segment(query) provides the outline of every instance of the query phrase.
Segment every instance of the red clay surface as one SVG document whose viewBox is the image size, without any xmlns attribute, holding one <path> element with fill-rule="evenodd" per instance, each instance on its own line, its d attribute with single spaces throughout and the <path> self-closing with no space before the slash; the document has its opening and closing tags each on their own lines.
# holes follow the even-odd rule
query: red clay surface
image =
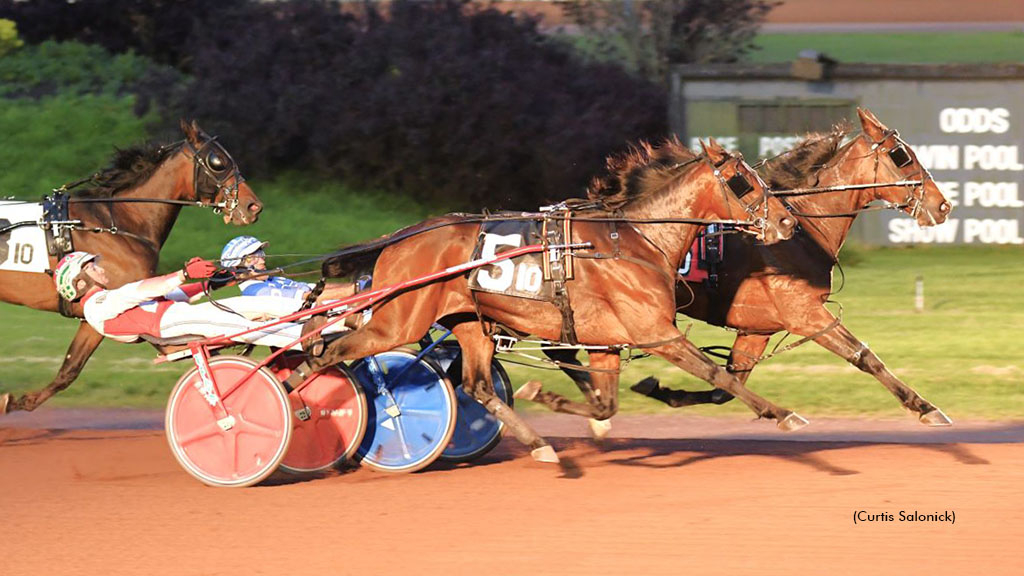
<svg viewBox="0 0 1024 576">
<path fill-rule="evenodd" d="M 315 479 L 281 481 L 249 489 L 214 489 L 199 484 L 176 465 L 160 430 L 37 429 L 24 426 L 39 419 L 61 420 L 62 411 L 44 411 L 20 422 L 0 418 L 0 575 L 36 575 L 405 574 L 852 574 L 1024 574 L 1024 424 L 962 424 L 948 432 L 924 429 L 910 419 L 888 422 L 822 421 L 791 437 L 776 432 L 768 422 L 655 415 L 617 418 L 615 432 L 654 438 L 614 438 L 600 445 L 574 436 L 584 431 L 581 419 L 531 415 L 537 429 L 549 436 L 564 460 L 561 466 L 536 464 L 516 442 L 506 439 L 495 452 L 473 465 L 433 468 L 413 475 L 389 475 L 358 469 Z M 955 522 L 900 522 L 899 512 L 955 513 Z M 853 522 L 857 509 L 872 515 L 892 515 L 893 521 Z M 78 425 L 89 423 L 78 410 Z"/>
</svg>

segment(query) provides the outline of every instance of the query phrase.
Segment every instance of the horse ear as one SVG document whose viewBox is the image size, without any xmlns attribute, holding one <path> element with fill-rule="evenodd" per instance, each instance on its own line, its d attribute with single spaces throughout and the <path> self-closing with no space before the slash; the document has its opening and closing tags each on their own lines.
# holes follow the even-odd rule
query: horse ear
<svg viewBox="0 0 1024 576">
<path fill-rule="evenodd" d="M 205 132 L 201 128 L 196 120 L 192 120 L 191 124 L 194 132 L 197 138 L 200 136 L 205 136 Z"/>
<path fill-rule="evenodd" d="M 703 153 L 707 156 L 710 161 L 715 164 L 719 164 L 728 156 L 728 152 L 712 137 L 707 144 L 702 140 L 700 141 Z"/>
<path fill-rule="evenodd" d="M 195 130 L 195 125 L 194 121 L 190 123 L 184 119 L 180 119 L 180 127 L 182 131 L 185 135 L 188 140 L 194 143 L 197 141 L 197 134 Z"/>
<path fill-rule="evenodd" d="M 864 133 L 876 143 L 884 139 L 887 127 L 883 125 L 871 111 L 865 108 L 857 108 L 857 110 Z"/>
</svg>

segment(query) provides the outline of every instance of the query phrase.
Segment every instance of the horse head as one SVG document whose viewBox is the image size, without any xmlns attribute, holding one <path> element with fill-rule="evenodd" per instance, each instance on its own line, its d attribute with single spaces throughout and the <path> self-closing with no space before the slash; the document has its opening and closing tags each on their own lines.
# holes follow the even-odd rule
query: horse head
<svg viewBox="0 0 1024 576">
<path fill-rule="evenodd" d="M 242 177 L 236 163 L 230 155 L 216 139 L 206 134 L 194 120 L 191 123 L 181 120 L 181 128 L 185 135 L 183 150 L 193 163 L 191 185 L 194 196 L 194 200 L 223 213 L 224 222 L 239 225 L 247 225 L 256 222 L 263 207 L 262 203 Z"/>
<path fill-rule="evenodd" d="M 748 165 L 739 154 L 732 154 L 719 145 L 713 138 L 707 143 L 701 141 L 703 154 L 725 193 L 731 218 L 732 211 L 741 211 L 757 224 L 757 237 L 769 245 L 792 237 L 796 229 L 797 221 L 789 212 L 783 203 L 768 192 L 768 187 L 753 168 Z"/>
<path fill-rule="evenodd" d="M 867 109 L 858 108 L 864 138 L 870 145 L 874 158 L 874 182 L 887 181 L 890 177 L 893 182 L 918 182 L 914 184 L 902 184 L 898 186 L 886 186 L 877 188 L 875 198 L 892 203 L 914 218 L 920 226 L 931 226 L 943 223 L 952 210 L 952 205 L 942 193 L 926 168 L 922 166 L 910 146 L 900 138 L 899 132 L 885 126 Z"/>
</svg>

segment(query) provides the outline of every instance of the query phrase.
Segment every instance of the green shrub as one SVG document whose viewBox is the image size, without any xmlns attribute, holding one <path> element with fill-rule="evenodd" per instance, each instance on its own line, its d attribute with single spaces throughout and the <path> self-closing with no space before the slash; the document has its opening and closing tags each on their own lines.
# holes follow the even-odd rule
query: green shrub
<svg viewBox="0 0 1024 576">
<path fill-rule="evenodd" d="M 172 74 L 171 84 L 182 79 L 180 74 L 175 73 L 169 68 L 155 64 L 147 58 L 132 53 L 112 54 L 99 46 L 70 42 L 47 41 L 37 45 L 29 46 L 0 60 L 0 97 L 10 98 L 27 97 L 36 98 L 58 94 L 94 94 L 121 95 L 135 91 L 155 75 L 162 76 L 167 83 L 167 74 Z"/>
<path fill-rule="evenodd" d="M 0 59 L 8 54 L 15 51 L 23 45 L 23 41 L 19 39 L 15 22 L 5 19 L 0 19 Z"/>
<path fill-rule="evenodd" d="M 152 116 L 138 117 L 133 113 L 135 97 L 127 96 L 66 94 L 37 100 L 0 98 L 0 197 L 13 196 L 24 199 L 36 199 L 61 184 L 87 176 L 107 165 L 115 146 L 126 147 L 145 139 Z"/>
</svg>

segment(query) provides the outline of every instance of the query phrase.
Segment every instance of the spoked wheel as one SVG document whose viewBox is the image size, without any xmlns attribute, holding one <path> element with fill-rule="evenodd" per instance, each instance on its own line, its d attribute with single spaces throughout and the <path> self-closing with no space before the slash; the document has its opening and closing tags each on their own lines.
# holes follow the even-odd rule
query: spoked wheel
<svg viewBox="0 0 1024 576">
<path fill-rule="evenodd" d="M 461 384 L 462 365 L 461 350 L 458 345 L 445 343 L 436 348 L 436 358 L 456 388 L 458 410 L 455 428 L 451 441 L 441 455 L 440 459 L 447 462 L 458 463 L 470 462 L 490 452 L 501 440 L 504 424 L 493 415 L 481 404 L 463 391 Z M 497 359 L 492 359 L 491 368 L 492 381 L 497 397 L 510 406 L 513 407 L 513 391 L 509 377 Z"/>
<path fill-rule="evenodd" d="M 207 389 L 195 366 L 178 381 L 167 404 L 165 423 L 166 434 L 173 454 L 187 472 L 209 486 L 242 487 L 258 483 L 275 471 L 287 452 L 292 433 L 291 412 L 287 395 L 277 379 L 266 369 L 258 369 L 243 381 L 244 376 L 259 365 L 249 358 L 233 356 L 220 356 L 209 359 L 210 373 L 215 384 L 214 390 Z"/>
<path fill-rule="evenodd" d="M 412 472 L 426 467 L 436 459 L 449 443 L 456 421 L 456 402 L 453 388 L 435 362 L 426 358 L 416 361 L 416 354 L 405 350 L 395 350 L 361 360 L 351 368 L 368 396 L 368 429 L 355 457 L 363 464 L 376 470 L 390 472 Z"/>
<path fill-rule="evenodd" d="M 367 404 L 365 396 L 354 375 L 343 365 L 327 368 L 312 375 L 288 393 L 293 417 L 292 440 L 288 451 L 281 463 L 281 470 L 292 473 L 310 473 L 323 471 L 336 466 L 353 455 L 365 435 L 367 420 Z M 299 356 L 285 359 L 274 369 L 277 379 L 284 381 L 304 358 Z"/>
</svg>

